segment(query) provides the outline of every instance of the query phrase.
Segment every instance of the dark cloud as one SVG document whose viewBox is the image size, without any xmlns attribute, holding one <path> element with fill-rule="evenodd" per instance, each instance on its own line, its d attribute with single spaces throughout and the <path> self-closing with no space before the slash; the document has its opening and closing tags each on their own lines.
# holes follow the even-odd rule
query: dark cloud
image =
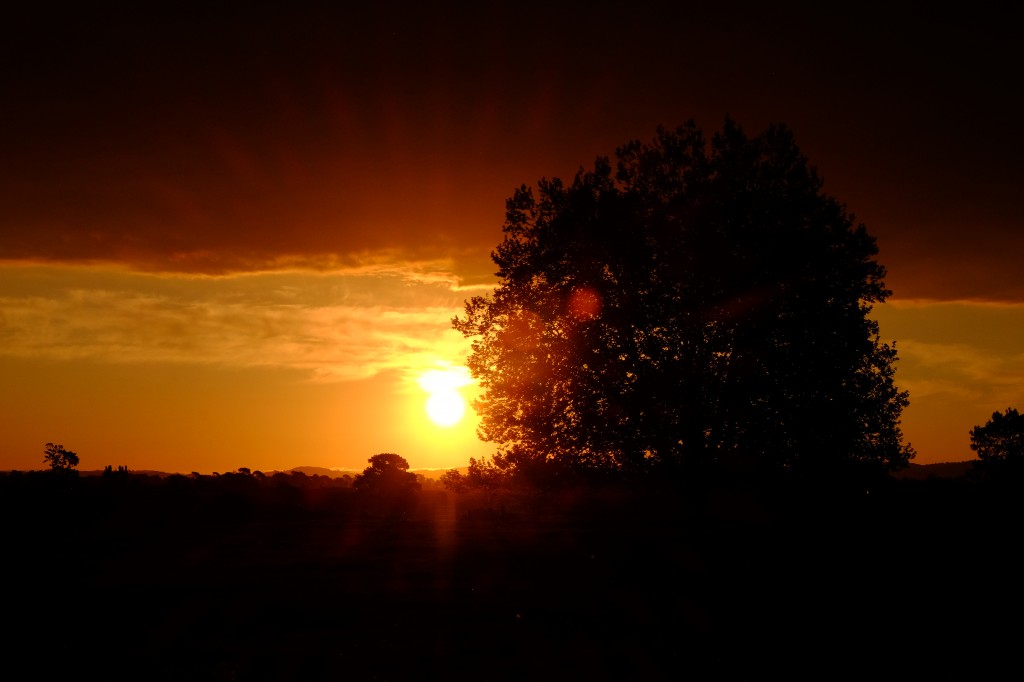
<svg viewBox="0 0 1024 682">
<path fill-rule="evenodd" d="M 651 137 L 657 124 L 674 125 L 693 117 L 710 132 L 729 114 L 753 133 L 770 122 L 787 123 L 833 193 L 877 235 L 893 289 L 904 297 L 1024 299 L 1015 255 L 1024 252 L 1024 231 L 1015 211 L 1024 145 L 1014 132 L 1023 112 L 1016 84 L 1021 64 L 1010 17 L 972 5 L 970 14 L 929 6 L 876 10 L 870 6 L 822 7 L 792 3 L 740 3 L 721 10 L 654 3 L 526 3 L 384 3 L 355 9 L 343 3 L 221 5 L 187 12 L 178 5 L 106 5 L 69 14 L 39 8 L 15 10 L 4 22 L 0 154 L 0 259 L 121 260 L 144 267 L 210 270 L 251 267 L 280 257 L 382 249 L 489 251 L 499 240 L 504 200 L 515 186 L 553 175 L 565 176 L 630 139 Z"/>
</svg>

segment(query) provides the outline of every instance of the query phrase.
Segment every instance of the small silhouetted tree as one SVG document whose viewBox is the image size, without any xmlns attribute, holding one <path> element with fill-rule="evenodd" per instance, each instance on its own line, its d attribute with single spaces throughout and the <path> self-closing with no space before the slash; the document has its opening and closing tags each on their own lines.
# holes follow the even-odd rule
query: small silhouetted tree
<svg viewBox="0 0 1024 682">
<path fill-rule="evenodd" d="M 79 463 L 79 457 L 75 452 L 65 449 L 63 445 L 51 443 L 46 443 L 44 450 L 44 462 L 48 463 L 52 471 L 59 472 L 70 472 L 75 470 Z"/>
<path fill-rule="evenodd" d="M 970 432 L 970 448 L 977 453 L 978 459 L 984 468 L 1005 470 L 1010 469 L 1016 470 L 1024 469 L 1024 417 L 1015 408 L 1008 408 L 1003 412 L 994 412 L 991 418 L 983 425 L 973 427 Z"/>
<path fill-rule="evenodd" d="M 358 491 L 394 495 L 400 495 L 414 492 L 419 490 L 420 486 L 414 474 L 408 471 L 410 464 L 402 457 L 393 453 L 380 453 L 368 459 L 370 465 L 360 474 L 355 477 L 353 485 Z"/>
<path fill-rule="evenodd" d="M 543 179 L 535 190 L 522 185 L 507 202 L 504 238 L 492 255 L 500 282 L 492 295 L 472 298 L 452 326 L 473 341 L 468 366 L 484 391 L 477 405 L 482 439 L 499 444 L 494 460 L 502 468 L 541 477 L 577 473 L 734 470 L 753 471 L 881 471 L 903 467 L 914 454 L 898 427 L 909 396 L 894 385 L 896 347 L 882 341 L 870 310 L 889 297 L 875 241 L 838 200 L 822 192 L 822 181 L 783 126 L 773 126 L 751 138 L 729 119 L 709 142 L 693 122 L 673 130 L 660 129 L 652 143 L 630 142 L 617 151 L 615 164 L 599 157 L 590 171 L 581 168 L 571 183 Z"/>
<path fill-rule="evenodd" d="M 115 471 L 112 465 L 106 465 L 102 473 L 102 477 L 106 479 L 115 479 L 113 478 L 121 479 L 126 478 L 129 474 L 129 468 L 125 465 L 118 465 Z"/>
</svg>

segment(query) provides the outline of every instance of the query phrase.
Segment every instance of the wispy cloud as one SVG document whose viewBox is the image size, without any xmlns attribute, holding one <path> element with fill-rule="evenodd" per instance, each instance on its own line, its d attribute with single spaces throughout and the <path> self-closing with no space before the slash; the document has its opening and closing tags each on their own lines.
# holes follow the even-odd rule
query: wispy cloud
<svg viewBox="0 0 1024 682">
<path fill-rule="evenodd" d="M 883 337 L 896 339 L 900 357 L 898 373 L 900 383 L 910 390 L 912 399 L 943 394 L 990 404 L 1024 400 L 1024 304 L 981 303 L 964 301 L 944 302 L 907 301 L 886 304 L 875 311 Z"/>
<path fill-rule="evenodd" d="M 329 270 L 292 267 L 220 277 L 144 274 L 104 267 L 0 265 L 0 355 L 123 363 L 170 362 L 293 368 L 319 380 L 352 380 L 390 371 L 411 372 L 443 362 L 460 364 L 468 351 L 469 343 L 451 328 L 450 319 L 461 312 L 467 292 L 489 288 L 484 285 L 467 286 L 445 261 L 398 261 L 383 254 Z"/>
<path fill-rule="evenodd" d="M 1024 354 L 1002 354 L 967 344 L 945 344 L 908 340 L 899 344 L 901 384 L 916 398 L 942 394 L 970 400 L 1002 402 L 1006 399 L 1019 400 L 1024 396 Z M 1006 396 L 1002 401 L 998 396 Z"/>
</svg>

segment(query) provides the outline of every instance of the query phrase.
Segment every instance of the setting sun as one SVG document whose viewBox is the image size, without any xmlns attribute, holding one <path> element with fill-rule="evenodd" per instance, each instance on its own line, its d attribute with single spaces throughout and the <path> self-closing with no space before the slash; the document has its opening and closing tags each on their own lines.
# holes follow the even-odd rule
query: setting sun
<svg viewBox="0 0 1024 682">
<path fill-rule="evenodd" d="M 432 393 L 426 401 L 426 411 L 429 417 L 435 424 L 445 427 L 453 426 L 461 420 L 465 412 L 465 401 L 456 390 L 443 390 Z"/>
<path fill-rule="evenodd" d="M 429 394 L 425 404 L 426 414 L 434 424 L 445 428 L 454 426 L 462 420 L 466 410 L 466 401 L 458 390 L 472 383 L 467 367 L 451 366 L 443 369 L 434 369 L 424 372 L 419 379 L 419 385 Z"/>
</svg>

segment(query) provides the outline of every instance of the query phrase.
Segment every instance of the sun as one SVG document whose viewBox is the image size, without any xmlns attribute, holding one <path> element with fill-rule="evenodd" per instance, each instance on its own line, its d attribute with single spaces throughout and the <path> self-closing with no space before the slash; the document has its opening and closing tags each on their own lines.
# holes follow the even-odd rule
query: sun
<svg viewBox="0 0 1024 682">
<path fill-rule="evenodd" d="M 465 399 L 455 390 L 442 390 L 431 393 L 426 402 L 426 412 L 430 419 L 439 426 L 450 427 L 458 423 L 464 415 L 466 406 Z"/>
<path fill-rule="evenodd" d="M 428 396 L 425 405 L 426 414 L 435 425 L 449 429 L 459 423 L 465 415 L 467 405 L 459 389 L 472 383 L 468 369 L 460 366 L 448 366 L 443 369 L 430 369 L 420 375 L 418 382 Z"/>
</svg>

